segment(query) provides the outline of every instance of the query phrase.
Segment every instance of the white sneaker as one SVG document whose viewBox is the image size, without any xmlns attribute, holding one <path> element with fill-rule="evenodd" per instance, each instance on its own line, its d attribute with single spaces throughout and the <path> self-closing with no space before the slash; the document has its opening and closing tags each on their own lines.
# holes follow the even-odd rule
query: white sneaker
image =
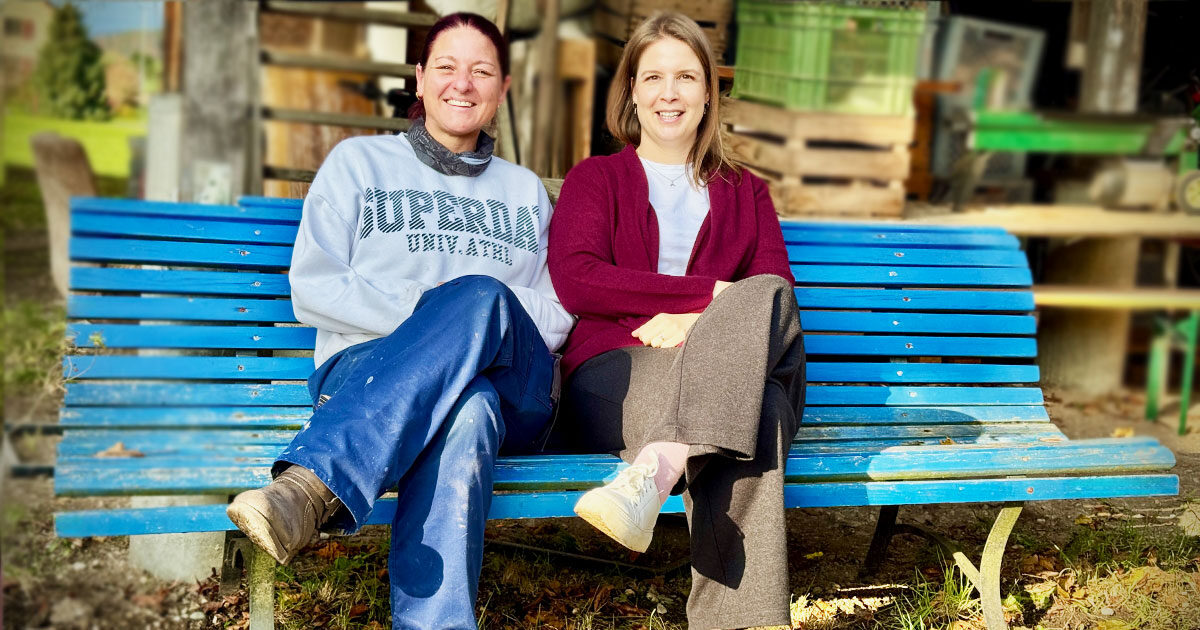
<svg viewBox="0 0 1200 630">
<path fill-rule="evenodd" d="M 624 546 L 636 552 L 645 552 L 651 541 L 656 520 L 661 508 L 658 491 L 653 480 L 658 468 L 656 461 L 650 464 L 634 464 L 622 470 L 614 480 L 606 485 L 589 491 L 582 496 L 574 507 L 575 513 L 589 523 Z"/>
</svg>

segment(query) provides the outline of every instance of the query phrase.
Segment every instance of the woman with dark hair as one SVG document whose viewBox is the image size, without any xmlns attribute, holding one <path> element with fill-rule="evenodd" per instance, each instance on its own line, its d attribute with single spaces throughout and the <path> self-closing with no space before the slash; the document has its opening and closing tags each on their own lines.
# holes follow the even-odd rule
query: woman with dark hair
<svg viewBox="0 0 1200 630">
<path fill-rule="evenodd" d="M 731 628 L 790 624 L 783 481 L 786 456 L 801 416 L 804 391 L 804 353 L 793 283 L 781 231 L 765 182 L 731 163 L 721 141 L 715 59 L 708 41 L 696 23 L 679 13 L 659 13 L 641 24 L 626 44 L 608 95 L 607 127 L 626 147 L 616 155 L 589 158 L 572 169 L 566 178 L 550 230 L 550 273 L 563 305 L 580 319 L 564 347 L 563 366 L 568 379 L 559 424 L 566 441 L 615 452 L 630 463 L 611 483 L 583 494 L 574 511 L 623 545 L 639 552 L 648 548 L 661 506 L 672 491 L 683 493 L 691 537 L 693 583 L 687 609 L 690 628 Z"/>
<path fill-rule="evenodd" d="M 555 363 L 551 351 L 562 343 L 574 321 L 560 306 L 546 271 L 546 232 L 552 207 L 537 175 L 492 155 L 493 140 L 482 130 L 492 119 L 510 83 L 507 45 L 495 25 L 478 15 L 461 13 L 443 17 L 431 28 L 416 69 L 418 103 L 412 108 L 412 126 L 405 135 L 353 137 L 338 144 L 323 163 L 306 197 L 289 275 L 296 318 L 317 328 L 314 358 L 317 368 L 308 381 L 315 412 L 275 462 L 269 486 L 237 495 L 227 515 L 251 540 L 285 564 L 322 528 L 354 531 L 361 527 L 384 491 L 399 489 L 388 562 L 394 628 L 475 628 L 474 607 L 482 558 L 483 532 L 492 497 L 492 475 L 497 452 L 528 452 L 539 447 L 552 410 Z"/>
</svg>

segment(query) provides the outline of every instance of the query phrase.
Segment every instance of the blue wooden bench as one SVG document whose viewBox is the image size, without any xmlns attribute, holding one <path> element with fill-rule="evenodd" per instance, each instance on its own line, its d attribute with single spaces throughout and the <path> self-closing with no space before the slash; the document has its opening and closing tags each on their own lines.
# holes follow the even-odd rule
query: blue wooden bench
<svg viewBox="0 0 1200 630">
<path fill-rule="evenodd" d="M 784 228 L 795 275 L 809 358 L 807 408 L 787 466 L 786 502 L 789 507 L 880 506 L 881 514 L 867 564 L 876 563 L 888 544 L 900 505 L 982 502 L 1003 504 L 977 567 L 960 552 L 954 558 L 980 592 L 989 629 L 1005 628 L 1000 605 L 999 564 L 1007 539 L 1024 501 L 1177 495 L 1174 454 L 1150 438 L 1069 440 L 1049 421 L 1039 387 L 1030 272 L 1016 239 L 998 229 L 826 223 L 787 223 Z M 270 463 L 310 413 L 304 380 L 314 368 L 309 355 L 315 331 L 295 326 L 285 273 L 301 210 L 297 200 L 245 198 L 235 207 L 80 198 L 72 201 L 71 296 L 68 302 L 69 332 L 76 347 L 64 360 L 66 392 L 54 486 L 59 496 L 231 494 L 268 483 Z M 579 494 L 612 476 L 622 464 L 610 455 L 548 455 L 505 458 L 499 463 L 491 519 L 568 517 Z M 221 505 L 59 512 L 55 525 L 60 536 L 73 537 L 232 530 Z M 254 626 L 271 626 L 273 561 L 230 536 L 247 556 Z M 371 523 L 389 523 L 395 503 L 384 499 L 371 517 Z M 682 511 L 682 502 L 674 496 L 665 510 Z"/>
</svg>

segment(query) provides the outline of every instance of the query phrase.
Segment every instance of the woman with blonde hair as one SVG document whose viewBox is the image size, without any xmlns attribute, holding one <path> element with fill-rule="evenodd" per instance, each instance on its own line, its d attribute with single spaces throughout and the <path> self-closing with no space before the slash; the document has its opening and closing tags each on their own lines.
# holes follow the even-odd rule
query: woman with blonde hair
<svg viewBox="0 0 1200 630">
<path fill-rule="evenodd" d="M 661 13 L 643 22 L 627 43 L 608 96 L 607 127 L 626 147 L 618 154 L 587 159 L 568 174 L 549 230 L 549 271 L 562 305 L 579 320 L 564 346 L 563 368 L 568 380 L 558 434 L 587 448 L 615 451 L 630 464 L 611 483 L 584 494 L 575 512 L 629 549 L 645 551 L 663 502 L 674 491 L 682 491 L 691 536 L 693 583 L 686 613 L 693 629 L 789 624 L 789 595 L 783 491 L 785 460 L 800 419 L 804 392 L 804 354 L 797 306 L 781 230 L 764 181 L 732 164 L 721 139 L 715 57 L 697 24 L 679 13 Z"/>
</svg>

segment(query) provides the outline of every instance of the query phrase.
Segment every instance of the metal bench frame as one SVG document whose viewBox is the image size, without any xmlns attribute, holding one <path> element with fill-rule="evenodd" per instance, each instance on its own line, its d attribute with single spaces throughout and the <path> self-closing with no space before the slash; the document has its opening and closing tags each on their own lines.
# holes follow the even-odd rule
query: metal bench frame
<svg viewBox="0 0 1200 630">
<path fill-rule="evenodd" d="M 783 228 L 794 270 L 809 359 L 807 409 L 787 465 L 785 499 L 787 507 L 879 506 L 881 516 L 867 556 L 866 571 L 874 570 L 896 531 L 918 532 L 949 546 L 941 536 L 895 522 L 901 504 L 1003 503 L 977 566 L 956 549 L 951 557 L 979 591 L 988 629 L 1005 628 L 999 582 L 1003 549 L 1025 501 L 1177 495 L 1174 454 L 1150 438 L 1069 440 L 1048 419 L 1039 387 L 1030 271 L 1016 239 L 1000 229 L 899 224 L 786 223 Z M 55 482 L 58 495 L 233 494 L 268 482 L 270 462 L 308 416 L 307 379 L 314 331 L 295 325 L 285 276 L 300 212 L 300 201 L 244 197 L 236 207 L 79 198 L 72 200 L 71 289 L 67 310 L 74 349 L 63 359 L 67 385 Z M 624 464 L 606 454 L 504 457 L 496 468 L 496 495 L 489 518 L 569 517 L 578 495 L 612 477 Z M 56 514 L 57 533 L 69 537 L 234 530 L 220 505 L 69 512 Z M 227 566 L 243 557 L 250 577 L 252 628 L 273 626 L 273 561 L 236 536 L 228 536 Z M 384 498 L 369 521 L 388 524 L 396 503 Z M 682 512 L 680 497 L 671 497 L 664 511 Z"/>
</svg>

